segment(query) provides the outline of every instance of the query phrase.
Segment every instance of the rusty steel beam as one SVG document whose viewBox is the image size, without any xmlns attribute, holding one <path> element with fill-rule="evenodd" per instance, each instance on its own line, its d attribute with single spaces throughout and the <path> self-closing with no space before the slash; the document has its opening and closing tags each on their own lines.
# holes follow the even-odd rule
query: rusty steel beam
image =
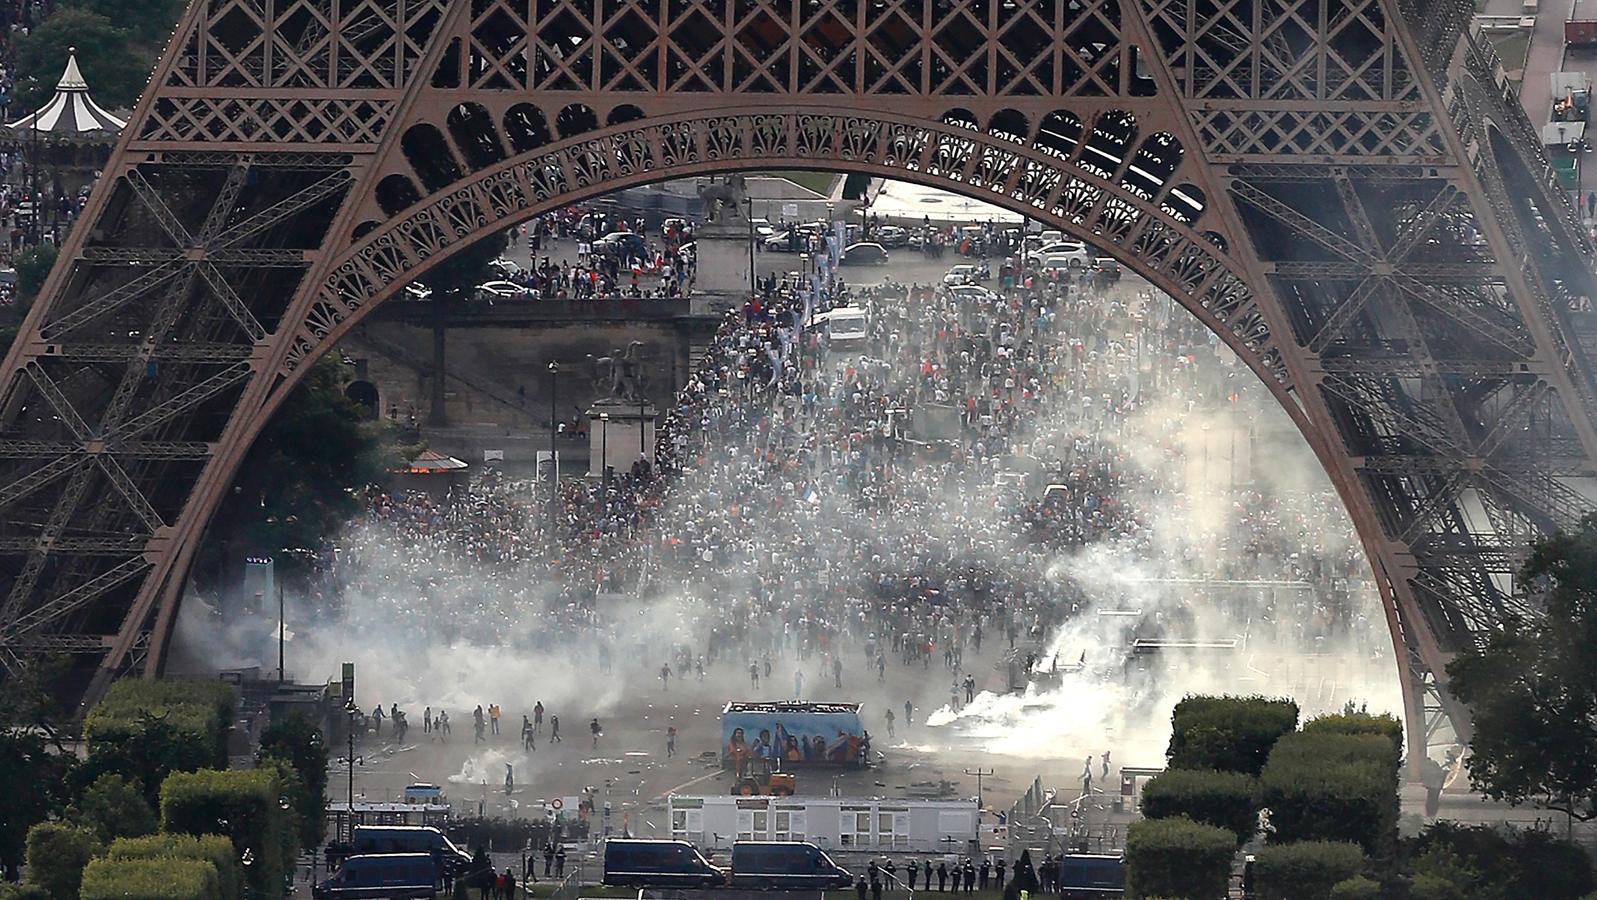
<svg viewBox="0 0 1597 900">
<path fill-rule="evenodd" d="M 638 0 L 627 4 L 354 0 L 331 9 L 315 0 L 283 0 L 271 21 L 312 21 L 291 35 L 211 36 L 214 22 L 261 22 L 249 0 L 210 0 L 187 10 L 0 374 L 0 520 L 28 505 L 0 549 L 27 562 L 0 580 L 0 643 L 57 641 L 98 667 L 94 691 L 137 663 L 158 672 L 193 549 L 254 438 L 313 361 L 402 286 L 483 236 L 559 206 L 670 177 L 773 168 L 828 168 L 931 185 L 990 201 L 1083 239 L 1167 292 L 1235 350 L 1292 417 L 1347 506 L 1381 589 L 1404 689 L 1413 761 L 1444 714 L 1458 736 L 1469 724 L 1439 678 L 1447 659 L 1520 602 L 1490 577 L 1520 558 L 1513 546 L 1590 508 L 1566 479 L 1597 475 L 1594 394 L 1591 250 L 1462 0 L 1288 0 L 1267 8 L 1241 0 L 900 0 L 793 3 Z M 71 614 L 89 605 L 121 625 L 115 637 L 73 635 Z M 96 554 L 104 525 L 125 530 L 136 559 Z M 1465 525 L 1461 496 L 1480 495 L 1492 523 Z M 186 497 L 170 522 L 140 499 Z M 72 565 L 42 567 L 46 548 L 71 556 Z"/>
</svg>

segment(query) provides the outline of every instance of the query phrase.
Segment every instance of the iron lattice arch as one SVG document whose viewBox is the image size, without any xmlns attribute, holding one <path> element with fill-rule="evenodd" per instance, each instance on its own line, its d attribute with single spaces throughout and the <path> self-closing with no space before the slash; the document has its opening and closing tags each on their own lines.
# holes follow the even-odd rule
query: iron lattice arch
<svg viewBox="0 0 1597 900">
<path fill-rule="evenodd" d="M 1447 712 L 1460 733 L 1468 724 L 1435 680 L 1449 656 L 1527 602 L 1513 576 L 1529 539 L 1577 520 L 1597 455 L 1592 408 L 1590 250 L 1491 51 L 1466 29 L 1471 6 L 1449 0 L 668 0 L 196 0 L 185 13 L 98 187 L 0 371 L 0 663 L 53 653 L 78 659 L 89 697 L 122 673 L 160 671 L 193 550 L 253 439 L 311 362 L 387 296 L 484 234 L 574 201 L 665 178 L 759 168 L 821 168 L 894 177 L 957 191 L 1042 220 L 1092 243 L 1179 300 L 1242 356 L 1293 417 L 1347 505 L 1375 572 L 1400 661 L 1413 760 Z"/>
</svg>

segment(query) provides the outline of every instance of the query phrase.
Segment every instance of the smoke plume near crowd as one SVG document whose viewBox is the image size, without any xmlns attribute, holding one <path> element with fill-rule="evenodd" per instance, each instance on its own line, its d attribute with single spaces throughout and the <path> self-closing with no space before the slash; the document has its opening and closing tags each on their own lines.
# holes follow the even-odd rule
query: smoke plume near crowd
<svg viewBox="0 0 1597 900">
<path fill-rule="evenodd" d="M 1082 285 L 1080 292 L 1046 288 L 973 306 L 895 287 L 853 296 L 871 315 L 867 345 L 840 349 L 774 315 L 729 320 L 664 428 L 658 467 L 619 476 L 607 491 L 592 482 L 566 484 L 554 526 L 544 488 L 495 474 L 452 503 L 368 492 L 368 514 L 350 525 L 311 590 L 289 595 L 290 671 L 305 681 L 335 676 L 342 661 L 356 661 L 361 703 L 447 710 L 463 728 L 476 704 L 500 703 L 513 720 L 537 700 L 560 715 L 574 735 L 592 716 L 711 721 L 727 699 L 823 698 L 863 701 L 869 729 L 882 736 L 882 715 L 910 699 L 930 727 L 877 744 L 906 751 L 975 746 L 992 753 L 1065 760 L 1113 748 L 1123 764 L 1158 764 L 1174 702 L 1192 691 L 1290 695 L 1310 714 L 1359 702 L 1378 712 L 1401 710 L 1390 637 L 1360 547 L 1323 471 L 1266 390 L 1166 298 Z M 180 619 L 181 644 L 200 666 L 275 665 L 275 610 L 220 616 L 191 596 Z M 960 436 L 953 456 L 911 444 L 899 410 L 932 405 L 959 410 Z M 968 672 L 980 690 L 967 702 L 956 685 Z M 845 667 L 844 690 L 832 688 L 831 660 Z M 903 667 L 915 675 L 918 694 L 905 697 Z M 661 695 L 660 668 L 672 668 L 671 695 Z M 969 646 L 976 626 L 985 631 L 980 655 Z M 476 759 L 463 779 L 496 767 Z"/>
</svg>

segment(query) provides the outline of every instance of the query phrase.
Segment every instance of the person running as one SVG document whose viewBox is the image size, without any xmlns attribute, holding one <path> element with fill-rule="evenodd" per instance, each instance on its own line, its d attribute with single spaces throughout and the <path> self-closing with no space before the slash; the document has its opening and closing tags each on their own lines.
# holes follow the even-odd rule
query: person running
<svg viewBox="0 0 1597 900">
<path fill-rule="evenodd" d="M 598 740 L 602 732 L 602 729 L 598 719 L 595 717 L 590 724 L 590 730 L 592 737 L 592 749 L 597 749 L 598 744 Z"/>
<path fill-rule="evenodd" d="M 559 719 L 557 715 L 551 715 L 550 720 L 550 732 L 549 743 L 562 743 L 559 728 Z"/>
<path fill-rule="evenodd" d="M 534 732 L 534 726 L 525 714 L 524 714 L 521 735 L 525 750 L 535 751 Z"/>
<path fill-rule="evenodd" d="M 495 736 L 500 736 L 500 730 L 499 723 L 501 712 L 499 707 L 496 703 L 489 706 L 489 713 L 491 724 L 491 733 Z"/>
<path fill-rule="evenodd" d="M 485 717 L 481 706 L 479 705 L 474 712 L 474 730 L 475 736 L 474 743 L 480 743 L 485 741 Z"/>
<path fill-rule="evenodd" d="M 667 731 L 667 758 L 675 757 L 677 731 L 676 726 L 670 724 Z"/>
<path fill-rule="evenodd" d="M 533 715 L 534 730 L 538 733 L 542 731 L 545 708 L 539 699 L 534 706 Z"/>
<path fill-rule="evenodd" d="M 893 711 L 889 708 L 885 714 L 888 736 L 891 738 L 895 736 L 894 724 L 895 718 Z"/>
<path fill-rule="evenodd" d="M 669 691 L 669 681 L 672 673 L 668 663 L 662 665 L 660 669 L 659 676 L 662 682 L 662 691 Z"/>
<path fill-rule="evenodd" d="M 912 727 L 912 718 L 913 708 L 912 703 L 907 699 L 904 704 L 904 717 L 906 730 Z"/>
</svg>

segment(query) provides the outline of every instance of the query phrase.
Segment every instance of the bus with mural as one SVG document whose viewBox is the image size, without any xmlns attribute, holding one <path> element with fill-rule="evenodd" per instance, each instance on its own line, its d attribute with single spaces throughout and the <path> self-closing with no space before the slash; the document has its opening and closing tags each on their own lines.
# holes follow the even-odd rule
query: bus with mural
<svg viewBox="0 0 1597 900">
<path fill-rule="evenodd" d="M 770 702 L 733 701 L 727 704 L 722 713 L 722 765 L 735 771 L 740 778 L 753 773 L 809 767 L 846 768 L 870 765 L 870 736 L 862 726 L 859 703 L 782 701 Z"/>
</svg>

